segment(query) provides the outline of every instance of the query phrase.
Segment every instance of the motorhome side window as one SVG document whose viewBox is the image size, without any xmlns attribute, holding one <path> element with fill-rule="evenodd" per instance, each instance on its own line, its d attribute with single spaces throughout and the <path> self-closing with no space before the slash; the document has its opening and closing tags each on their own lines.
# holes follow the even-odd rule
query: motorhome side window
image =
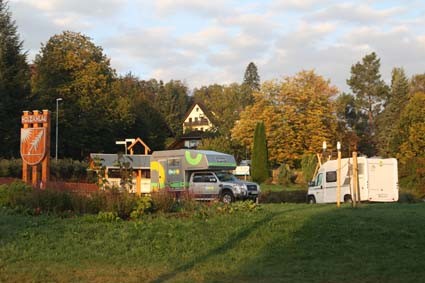
<svg viewBox="0 0 425 283">
<path fill-rule="evenodd" d="M 337 175 L 336 171 L 328 171 L 330 172 L 326 172 L 326 181 L 327 183 L 336 182 L 337 180 Z"/>
<path fill-rule="evenodd" d="M 317 177 L 315 186 L 321 186 L 322 184 L 323 177 L 323 173 L 319 173 Z"/>
<path fill-rule="evenodd" d="M 180 159 L 168 159 L 168 167 L 174 168 L 175 167 L 179 168 L 180 166 Z"/>
</svg>

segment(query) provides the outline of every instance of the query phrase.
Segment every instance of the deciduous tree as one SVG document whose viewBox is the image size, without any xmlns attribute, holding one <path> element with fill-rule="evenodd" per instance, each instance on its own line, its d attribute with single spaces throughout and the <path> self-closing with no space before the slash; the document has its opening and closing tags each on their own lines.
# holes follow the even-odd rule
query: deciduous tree
<svg viewBox="0 0 425 283">
<path fill-rule="evenodd" d="M 330 85 L 329 81 L 311 71 L 303 71 L 292 77 L 287 77 L 281 82 L 271 81 L 263 84 L 261 92 L 255 95 L 255 103 L 247 108 L 241 113 L 241 117 L 232 130 L 232 137 L 248 147 L 252 143 L 253 131 L 253 125 L 260 121 L 264 122 L 268 144 L 269 160 L 275 164 L 287 163 L 292 165 L 295 160 L 300 160 L 302 155 L 306 153 L 313 153 L 320 149 L 324 140 L 333 141 L 335 137 L 336 125 L 336 119 L 333 98 L 337 94 L 337 89 Z"/>
<path fill-rule="evenodd" d="M 35 73 L 32 79 L 33 92 L 35 103 L 35 107 L 43 109 L 55 109 L 55 102 L 57 98 L 63 98 L 59 114 L 61 128 L 59 145 L 61 153 L 68 157 L 81 158 L 86 158 L 88 153 L 98 151 L 111 151 L 116 148 L 115 142 L 118 137 L 114 134 L 117 128 L 126 128 L 130 124 L 134 123 L 134 116 L 129 112 L 130 102 L 126 97 L 116 97 L 112 91 L 112 83 L 115 78 L 115 72 L 110 66 L 110 61 L 103 53 L 102 48 L 94 44 L 89 37 L 75 32 L 66 31 L 61 34 L 52 36 L 42 47 L 35 60 Z"/>
</svg>

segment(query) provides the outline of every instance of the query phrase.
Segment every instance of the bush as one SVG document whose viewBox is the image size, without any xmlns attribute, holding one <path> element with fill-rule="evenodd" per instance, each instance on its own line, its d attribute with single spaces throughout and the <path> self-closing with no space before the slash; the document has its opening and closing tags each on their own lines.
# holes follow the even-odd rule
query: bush
<svg viewBox="0 0 425 283">
<path fill-rule="evenodd" d="M 290 169 L 289 165 L 285 164 L 283 164 L 279 167 L 278 172 L 278 184 L 281 185 L 287 186 L 287 185 L 292 183 L 293 178 L 293 174 L 291 169 Z"/>
<path fill-rule="evenodd" d="M 310 154 L 306 154 L 302 156 L 301 165 L 302 170 L 304 178 L 304 182 L 306 183 L 312 180 L 317 164 L 317 157 L 314 155 Z"/>
<path fill-rule="evenodd" d="M 89 165 L 85 162 L 69 159 L 58 159 L 57 161 L 53 160 L 51 163 L 51 168 L 50 168 L 52 179 L 59 181 L 65 181 L 77 182 L 89 179 L 88 178 L 87 169 Z"/>
<path fill-rule="evenodd" d="M 22 175 L 22 161 L 21 159 L 17 159 L 11 158 L 13 159 L 1 159 L 0 162 L 0 177 L 7 177 L 20 178 Z"/>
<path fill-rule="evenodd" d="M 270 191 L 262 193 L 261 194 L 259 200 L 260 203 L 305 203 L 306 201 L 307 190 L 295 190 L 293 191 L 282 191 L 276 192 Z"/>
<path fill-rule="evenodd" d="M 17 181 L 7 185 L 0 185 L 0 207 L 5 207 L 14 208 L 18 206 L 26 206 L 27 203 L 31 202 L 31 196 L 33 189 L 29 186 L 22 182 Z"/>
<path fill-rule="evenodd" d="M 97 220 L 98 220 L 106 222 L 115 222 L 121 220 L 121 219 L 116 212 L 99 212 L 97 216 Z"/>
<path fill-rule="evenodd" d="M 133 219 L 137 219 L 146 214 L 147 213 L 152 212 L 152 198 L 149 196 L 142 196 L 136 200 L 136 205 L 132 212 L 130 214 L 130 218 Z"/>
<path fill-rule="evenodd" d="M 16 212 L 34 215 L 47 214 L 52 214 L 63 217 L 67 217 L 75 215 L 91 214 L 97 215 L 96 219 L 103 221 L 115 221 L 118 219 L 140 219 L 145 215 L 153 212 L 168 213 L 172 213 L 177 216 L 198 216 L 202 218 L 208 217 L 217 213 L 222 214 L 226 213 L 245 212 L 255 211 L 259 207 L 251 201 L 231 203 L 229 206 L 219 202 L 211 202 L 203 203 L 194 200 L 191 195 L 185 192 L 173 192 L 163 191 L 155 193 L 150 196 L 140 196 L 126 192 L 122 192 L 115 190 L 101 191 L 87 195 L 82 195 L 65 191 L 50 189 L 43 190 L 35 189 L 21 182 L 14 183 L 0 186 L 0 208 L 8 208 Z"/>
</svg>

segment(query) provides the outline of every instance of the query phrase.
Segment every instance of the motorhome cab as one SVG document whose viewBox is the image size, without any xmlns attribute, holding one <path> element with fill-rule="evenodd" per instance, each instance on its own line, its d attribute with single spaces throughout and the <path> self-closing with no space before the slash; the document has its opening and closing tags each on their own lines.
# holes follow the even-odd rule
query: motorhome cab
<svg viewBox="0 0 425 283">
<path fill-rule="evenodd" d="M 358 182 L 360 197 L 360 201 L 383 202 L 393 202 L 398 201 L 399 194 L 398 187 L 398 179 L 397 160 L 393 158 L 384 159 L 374 158 L 358 157 Z M 330 160 L 321 165 L 315 178 L 309 185 L 307 199 L 309 203 L 335 203 L 337 196 L 337 160 Z M 352 158 L 341 159 L 341 187 L 340 202 L 349 202 L 353 199 L 354 193 L 354 189 L 352 179 Z"/>
</svg>

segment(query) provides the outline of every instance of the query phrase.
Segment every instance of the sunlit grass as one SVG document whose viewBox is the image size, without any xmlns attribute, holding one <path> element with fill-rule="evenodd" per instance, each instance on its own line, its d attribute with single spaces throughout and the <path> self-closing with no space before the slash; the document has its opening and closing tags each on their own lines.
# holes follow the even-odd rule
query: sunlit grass
<svg viewBox="0 0 425 283">
<path fill-rule="evenodd" d="M 0 282 L 420 282 L 425 276 L 423 261 L 425 257 L 425 204 L 368 204 L 356 209 L 347 206 L 337 209 L 334 205 L 271 204 L 262 206 L 261 210 L 242 214 L 219 215 L 208 218 L 174 218 L 165 216 L 148 218 L 140 221 L 99 222 L 94 216 L 64 219 L 43 216 L 35 217 L 8 214 L 4 211 L 0 212 Z"/>
</svg>

